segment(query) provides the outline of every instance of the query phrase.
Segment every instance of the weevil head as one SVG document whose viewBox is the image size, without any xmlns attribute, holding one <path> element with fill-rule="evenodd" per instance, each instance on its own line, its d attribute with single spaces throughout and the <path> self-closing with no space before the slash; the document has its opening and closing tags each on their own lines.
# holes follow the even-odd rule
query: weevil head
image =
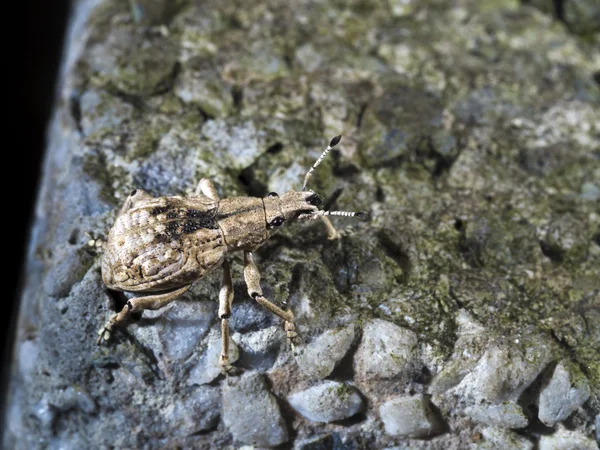
<svg viewBox="0 0 600 450">
<path fill-rule="evenodd" d="M 265 213 L 267 228 L 275 232 L 286 222 L 295 219 L 302 214 L 311 214 L 317 211 L 319 206 L 323 203 L 323 198 L 312 191 L 297 191 L 291 190 L 280 196 L 273 192 L 263 199 L 265 207 Z"/>
</svg>

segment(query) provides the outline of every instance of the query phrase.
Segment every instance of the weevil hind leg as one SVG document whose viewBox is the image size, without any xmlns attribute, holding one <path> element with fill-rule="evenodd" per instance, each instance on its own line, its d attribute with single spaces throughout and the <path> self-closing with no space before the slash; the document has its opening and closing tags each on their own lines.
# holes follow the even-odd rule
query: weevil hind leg
<svg viewBox="0 0 600 450">
<path fill-rule="evenodd" d="M 294 317 L 292 310 L 285 311 L 272 303 L 268 299 L 264 297 L 260 285 L 260 274 L 253 260 L 252 252 L 245 251 L 244 254 L 244 277 L 250 297 L 257 301 L 260 305 L 272 313 L 278 316 L 285 321 L 284 328 L 294 351 L 295 351 L 295 346 L 299 344 L 299 337 L 295 330 Z"/>
<path fill-rule="evenodd" d="M 219 303 L 218 316 L 221 320 L 221 343 L 220 366 L 223 373 L 229 374 L 233 368 L 229 363 L 229 352 L 230 334 L 228 320 L 231 315 L 231 310 L 233 299 L 233 286 L 230 268 L 230 263 L 225 259 L 222 266 L 223 268 L 223 276 L 222 285 L 219 294 Z"/>
<path fill-rule="evenodd" d="M 125 324 L 132 313 L 145 310 L 154 310 L 163 308 L 186 292 L 192 285 L 187 285 L 172 291 L 165 293 L 138 297 L 128 300 L 126 304 L 119 313 L 113 314 L 110 318 L 100 330 L 98 334 L 97 345 L 110 339 L 112 333 L 114 328 Z"/>
<path fill-rule="evenodd" d="M 198 184 L 196 188 L 195 194 L 198 195 L 202 194 L 214 201 L 217 202 L 221 199 L 220 198 L 214 185 L 209 179 L 202 178 Z"/>
</svg>

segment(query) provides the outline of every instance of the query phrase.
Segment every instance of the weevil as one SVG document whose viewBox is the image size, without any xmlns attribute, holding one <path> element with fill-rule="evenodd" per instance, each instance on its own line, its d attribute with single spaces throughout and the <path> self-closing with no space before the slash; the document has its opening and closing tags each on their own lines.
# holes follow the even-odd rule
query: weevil
<svg viewBox="0 0 600 450">
<path fill-rule="evenodd" d="M 222 341 L 220 363 L 224 372 L 231 368 L 228 363 L 229 345 L 229 319 L 231 315 L 233 298 L 233 286 L 228 255 L 236 251 L 244 251 L 244 277 L 249 296 L 269 311 L 283 319 L 288 338 L 293 342 L 297 338 L 292 310 L 283 310 L 264 296 L 260 284 L 260 274 L 253 260 L 253 253 L 289 221 L 323 219 L 328 229 L 330 238 L 340 237 L 327 216 L 343 216 L 367 219 L 367 212 L 329 211 L 319 209 L 324 200 L 306 186 L 314 170 L 340 141 L 342 136 L 336 136 L 306 174 L 301 191 L 291 190 L 280 196 L 273 192 L 263 198 L 247 197 L 220 198 L 213 183 L 207 179 L 201 179 L 194 194 L 188 197 L 176 196 L 153 197 L 139 188 L 131 192 L 121 209 L 109 233 L 102 260 L 101 268 L 103 281 L 109 289 L 143 294 L 128 300 L 120 312 L 112 315 L 99 332 L 98 343 L 109 339 L 115 327 L 125 325 L 132 313 L 162 308 L 185 293 L 195 281 L 202 279 L 207 273 L 219 267 L 224 268 L 219 298 L 218 316 L 221 321 Z"/>
</svg>

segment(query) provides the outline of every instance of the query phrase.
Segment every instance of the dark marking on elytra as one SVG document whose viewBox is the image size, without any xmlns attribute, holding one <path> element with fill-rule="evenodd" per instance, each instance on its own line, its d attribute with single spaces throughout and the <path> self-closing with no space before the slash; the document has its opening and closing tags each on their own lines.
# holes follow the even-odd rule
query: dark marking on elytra
<svg viewBox="0 0 600 450">
<path fill-rule="evenodd" d="M 167 207 L 156 207 L 152 209 L 151 208 L 150 213 L 151 215 L 156 216 L 162 213 L 164 213 L 168 211 L 170 209 Z"/>
<path fill-rule="evenodd" d="M 216 219 L 216 209 L 213 209 L 205 211 L 192 209 L 180 208 L 178 209 L 170 209 L 166 216 L 168 221 L 166 225 L 165 233 L 157 234 L 154 239 L 158 242 L 163 243 L 173 239 L 177 239 L 184 235 L 193 233 L 201 229 L 209 229 L 214 230 L 219 229 Z"/>
</svg>

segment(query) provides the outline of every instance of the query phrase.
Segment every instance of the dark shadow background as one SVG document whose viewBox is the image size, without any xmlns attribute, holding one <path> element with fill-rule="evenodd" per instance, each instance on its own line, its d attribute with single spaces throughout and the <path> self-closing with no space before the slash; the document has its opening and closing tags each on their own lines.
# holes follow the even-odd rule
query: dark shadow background
<svg viewBox="0 0 600 450">
<path fill-rule="evenodd" d="M 4 46 L 15 48 L 16 61 L 7 64 L 17 69 L 14 73 L 17 88 L 13 107 L 6 111 L 16 111 L 18 117 L 10 117 L 7 122 L 7 142 L 12 142 L 4 147 L 4 154 L 9 158 L 5 162 L 7 178 L 12 192 L 5 193 L 10 209 L 3 214 L 8 223 L 8 242 L 10 258 L 4 261 L 5 273 L 4 278 L 8 283 L 8 292 L 2 300 L 2 337 L 0 349 L 2 359 L 0 363 L 0 402 L 4 404 L 6 382 L 12 350 L 12 340 L 18 312 L 19 295 L 22 282 L 27 245 L 39 183 L 40 173 L 45 147 L 45 132 L 55 98 L 57 74 L 61 60 L 63 42 L 70 5 L 68 0 L 26 0 L 20 5 L 23 9 L 20 15 L 22 22 L 16 26 L 21 29 L 13 37 L 12 32 Z M 0 419 L 3 419 L 4 411 L 2 407 Z"/>
</svg>

